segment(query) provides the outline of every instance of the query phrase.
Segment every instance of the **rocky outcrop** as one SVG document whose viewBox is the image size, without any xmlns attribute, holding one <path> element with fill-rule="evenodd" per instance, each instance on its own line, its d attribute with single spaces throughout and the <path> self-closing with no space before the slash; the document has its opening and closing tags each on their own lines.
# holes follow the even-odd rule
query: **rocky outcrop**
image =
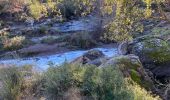
<svg viewBox="0 0 170 100">
<path fill-rule="evenodd" d="M 168 30 L 162 29 L 161 28 L 159 29 L 153 30 L 151 34 L 147 35 L 137 38 L 132 42 L 128 44 L 128 52 L 129 54 L 133 54 L 138 55 L 145 68 L 149 69 L 155 76 L 156 77 L 162 80 L 163 79 L 165 79 L 170 78 L 170 59 L 170 42 L 169 44 L 168 39 L 170 36 L 170 30 L 166 29 Z"/>
<path fill-rule="evenodd" d="M 76 59 L 71 63 L 75 63 L 88 64 L 99 65 L 105 60 L 107 59 L 103 57 L 105 57 L 103 53 L 101 51 L 97 50 L 91 50 L 89 51 L 82 56 L 77 58 L 78 59 Z"/>
<path fill-rule="evenodd" d="M 128 52 L 128 41 L 126 41 L 122 42 L 120 45 L 119 43 L 118 49 L 118 53 L 121 55 L 126 55 Z"/>
<path fill-rule="evenodd" d="M 96 50 L 92 50 L 88 51 L 88 52 L 83 55 L 91 60 L 94 60 L 98 58 L 104 57 L 104 53 L 103 55 L 102 51 Z"/>
<path fill-rule="evenodd" d="M 162 64 L 162 63 L 164 64 L 169 62 L 170 60 L 170 47 L 169 43 L 163 40 L 156 38 L 150 38 L 152 39 L 143 40 L 136 43 L 131 44 L 130 43 L 129 52 L 133 54 L 138 55 L 143 63 L 147 63 Z"/>
<path fill-rule="evenodd" d="M 139 57 L 132 54 L 131 55 L 121 56 L 115 57 L 109 60 L 105 63 L 98 67 L 107 67 L 109 66 L 118 67 L 122 72 L 125 77 L 129 77 L 136 82 L 147 89 L 154 89 L 154 85 L 151 79 L 146 72 L 139 59 Z"/>
</svg>

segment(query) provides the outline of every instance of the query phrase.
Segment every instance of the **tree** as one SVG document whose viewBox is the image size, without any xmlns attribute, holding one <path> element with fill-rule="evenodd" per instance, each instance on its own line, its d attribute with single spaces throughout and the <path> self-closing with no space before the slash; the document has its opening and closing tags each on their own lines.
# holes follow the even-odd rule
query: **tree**
<svg viewBox="0 0 170 100">
<path fill-rule="evenodd" d="M 133 35 L 132 34 L 136 32 L 142 32 L 143 29 L 142 24 L 139 23 L 143 15 L 141 9 L 139 9 L 137 4 L 138 0 L 120 0 L 116 1 L 112 0 L 106 0 L 106 5 L 108 4 L 105 9 L 108 9 L 104 11 L 109 11 L 110 14 L 111 10 L 110 8 L 109 10 L 110 6 L 111 8 L 110 3 L 114 3 L 116 6 L 116 17 L 115 17 L 113 22 L 109 23 L 108 27 L 106 28 L 108 29 L 104 34 L 104 38 L 109 40 L 112 41 L 127 41 L 132 39 L 133 37 Z"/>
<path fill-rule="evenodd" d="M 103 12 L 106 13 L 112 13 L 114 9 L 113 8 L 114 3 L 116 6 L 116 17 L 115 17 L 113 22 L 110 22 L 108 26 L 106 27 L 107 31 L 104 34 L 103 38 L 110 41 L 128 41 L 133 39 L 135 33 L 141 33 L 143 30 L 143 26 L 140 22 L 141 20 L 145 18 L 149 18 L 152 17 L 152 10 L 151 5 L 154 3 L 156 3 L 158 10 L 157 10 L 160 14 L 159 18 L 164 19 L 168 19 L 168 18 L 164 12 L 161 6 L 162 3 L 165 3 L 165 0 L 104 0 Z M 142 2 L 146 4 L 146 8 L 144 9 L 139 6 Z"/>
</svg>

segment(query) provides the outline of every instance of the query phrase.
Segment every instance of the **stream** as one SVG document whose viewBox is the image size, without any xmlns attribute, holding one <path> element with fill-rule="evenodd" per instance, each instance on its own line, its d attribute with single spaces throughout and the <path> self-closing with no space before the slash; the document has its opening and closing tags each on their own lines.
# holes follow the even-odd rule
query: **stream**
<svg viewBox="0 0 170 100">
<path fill-rule="evenodd" d="M 25 58 L 16 59 L 8 60 L 0 60 L 0 66 L 9 66 L 14 65 L 19 66 L 28 65 L 32 65 L 39 69 L 46 70 L 49 66 L 50 62 L 51 63 L 55 65 L 60 65 L 64 63 L 65 62 L 70 62 L 81 56 L 85 53 L 89 51 L 89 50 L 77 50 L 75 51 L 71 51 L 59 54 L 56 54 L 39 57 Z M 74 32 L 81 31 L 90 31 L 94 30 L 98 22 L 97 18 L 90 16 L 86 18 L 82 18 L 78 20 L 72 20 L 68 22 L 60 23 L 54 23 L 50 29 L 51 30 L 56 30 L 62 33 L 74 31 Z M 47 22 L 45 22 L 32 26 L 21 25 L 11 26 L 10 29 L 17 33 L 17 31 L 26 30 L 26 29 L 30 29 L 34 30 L 34 29 L 38 28 L 43 25 L 46 26 L 48 25 L 49 21 Z M 105 56 L 108 57 L 112 57 L 117 55 L 118 53 L 117 48 L 106 48 L 102 47 L 100 48 L 95 48 L 91 49 L 91 50 L 96 49 L 102 51 Z M 32 41 L 33 40 L 38 43 L 42 37 L 38 38 L 39 39 L 34 39 L 34 37 L 32 37 Z"/>
<path fill-rule="evenodd" d="M 64 63 L 65 62 L 70 62 L 81 56 L 85 53 L 89 51 L 89 50 L 79 50 L 75 51 L 72 51 L 64 53 L 52 55 L 50 56 L 36 57 L 28 58 L 18 59 L 8 60 L 4 60 L 0 61 L 0 65 L 5 66 L 14 65 L 19 66 L 28 65 L 32 65 L 37 68 L 41 70 L 46 70 L 49 66 L 50 62 L 51 63 L 55 65 L 60 65 Z M 90 49 L 93 50 L 98 50 L 102 51 L 105 56 L 108 57 L 112 57 L 117 55 L 118 53 L 117 48 L 93 48 L 95 49 Z"/>
</svg>

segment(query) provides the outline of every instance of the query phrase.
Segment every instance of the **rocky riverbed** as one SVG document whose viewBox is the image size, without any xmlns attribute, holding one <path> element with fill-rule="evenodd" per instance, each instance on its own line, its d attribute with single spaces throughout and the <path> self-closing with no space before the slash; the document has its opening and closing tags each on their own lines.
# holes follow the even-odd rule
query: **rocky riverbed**
<svg viewBox="0 0 170 100">
<path fill-rule="evenodd" d="M 19 66 L 28 65 L 32 65 L 39 69 L 42 69 L 43 70 L 48 68 L 50 64 L 59 65 L 63 64 L 65 62 L 70 62 L 81 56 L 89 51 L 94 50 L 98 50 L 102 52 L 106 57 L 112 57 L 118 55 L 117 48 L 93 48 L 95 49 L 87 50 L 81 50 L 71 51 L 59 54 L 56 54 L 49 56 L 36 57 L 19 59 L 7 60 L 1 60 L 0 62 L 0 66 L 4 66 L 5 68 L 5 66 L 14 65 Z"/>
<path fill-rule="evenodd" d="M 3 66 L 15 65 L 19 66 L 26 65 L 33 65 L 41 69 L 47 69 L 49 64 L 51 64 L 60 65 L 66 61 L 70 62 L 81 56 L 87 52 L 93 50 L 98 50 L 102 52 L 106 57 L 112 57 L 118 55 L 117 47 L 116 44 L 111 44 L 108 46 L 104 44 L 101 44 L 98 46 L 91 47 L 90 49 L 82 49 L 70 47 L 71 46 L 67 44 L 71 38 L 72 34 L 84 31 L 85 33 L 95 31 L 98 23 L 98 21 L 96 17 L 88 16 L 88 17 L 77 19 L 79 20 L 72 20 L 68 22 L 58 23 L 54 21 L 51 19 L 47 19 L 43 21 L 38 23 L 22 24 L 17 25 L 14 23 L 9 26 L 9 28 L 4 28 L 12 35 L 18 35 L 25 36 L 32 44 L 18 50 L 4 52 L 0 54 L 1 59 L 0 61 L 0 65 Z M 49 34 L 45 34 L 46 31 Z M 90 41 L 93 40 L 92 38 Z M 80 37 L 75 37 L 78 38 Z"/>
</svg>

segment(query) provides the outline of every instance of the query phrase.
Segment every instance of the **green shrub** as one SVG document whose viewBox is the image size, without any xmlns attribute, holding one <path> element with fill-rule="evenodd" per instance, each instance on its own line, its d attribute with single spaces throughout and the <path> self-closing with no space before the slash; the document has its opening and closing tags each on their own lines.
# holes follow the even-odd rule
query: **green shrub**
<svg viewBox="0 0 170 100">
<path fill-rule="evenodd" d="M 61 98 L 59 99 L 63 98 L 64 93 L 66 92 L 68 88 L 69 88 L 73 85 L 75 84 L 73 79 L 73 75 L 72 70 L 70 66 L 71 65 L 66 64 L 62 66 L 61 66 L 57 68 L 58 67 L 53 67 L 49 68 L 47 72 L 46 73 L 45 77 L 46 81 L 45 86 L 45 90 L 47 94 L 48 98 L 52 99 L 54 100 L 58 98 L 58 99 Z"/>
<path fill-rule="evenodd" d="M 1 79 L 3 86 L 1 91 L 0 89 L 0 96 L 5 100 L 19 100 L 19 98 L 21 95 L 23 80 L 23 78 L 22 73 L 17 69 L 19 68 L 13 67 L 12 68 L 8 68 L 2 69 L 0 71 L 0 81 Z"/>
<path fill-rule="evenodd" d="M 61 0 L 60 4 L 58 6 L 60 7 L 58 7 L 60 10 L 63 17 L 67 19 L 70 19 L 74 17 L 83 16 L 88 14 L 92 11 L 93 11 L 95 7 L 94 6 L 94 2 L 97 0 Z"/>
<path fill-rule="evenodd" d="M 144 89 L 142 88 L 131 80 L 129 82 L 129 79 L 125 79 L 121 72 L 118 68 L 113 66 L 102 68 L 98 68 L 95 66 L 84 65 L 72 64 L 64 64 L 64 65 L 56 67 L 50 67 L 46 73 L 45 74 L 45 80 L 46 78 L 45 87 L 45 94 L 47 94 L 48 98 L 49 99 L 56 100 L 65 98 L 70 90 L 71 89 L 78 91 L 77 94 L 73 94 L 75 95 L 79 95 L 79 99 L 83 99 L 85 98 L 88 100 L 139 100 L 159 100 L 159 97 L 154 97 Z"/>
<path fill-rule="evenodd" d="M 135 94 L 133 96 L 133 100 L 163 100 L 158 96 L 153 96 L 153 94 L 152 94 L 143 88 L 138 85 L 140 84 L 135 83 L 130 80 L 125 80 L 129 83 L 131 84 L 126 84 L 129 86 L 127 88 L 133 92 L 131 93 Z"/>
<path fill-rule="evenodd" d="M 105 38 L 103 39 L 107 39 L 111 41 L 121 42 L 122 41 L 132 40 L 136 33 L 140 33 L 143 32 L 143 26 L 140 22 L 140 20 L 142 16 L 141 12 L 142 12 L 139 8 L 133 7 L 135 8 L 131 8 L 131 10 L 127 10 L 130 12 L 121 12 L 121 14 L 116 16 L 113 22 L 109 23 L 109 24 L 106 28 L 107 31 L 105 32 L 103 37 Z M 125 11 L 130 8 L 128 8 L 127 6 L 127 8 L 121 8 L 126 10 Z M 122 11 L 124 11 L 123 9 Z"/>
<path fill-rule="evenodd" d="M 152 36 L 156 37 L 161 38 L 168 41 L 169 40 L 170 30 L 170 29 L 166 28 L 158 27 L 156 27 L 152 29 L 151 32 L 151 36 Z"/>
<path fill-rule="evenodd" d="M 25 100 L 33 98 L 37 98 L 39 100 L 39 98 L 43 96 L 43 92 L 42 94 L 44 83 L 45 83 L 43 77 L 42 77 L 43 75 L 34 71 L 33 70 L 33 66 L 31 65 L 26 65 L 17 67 L 13 66 L 8 68 L 1 68 L 0 71 L 0 82 L 2 82 L 2 88 L 0 90 L 0 98 L 2 98 L 2 100 Z"/>
<path fill-rule="evenodd" d="M 104 34 L 103 38 L 110 41 L 118 42 L 132 40 L 134 36 L 132 35 L 135 33 L 139 33 L 143 32 L 143 26 L 140 22 L 140 21 L 144 16 L 143 12 L 144 12 L 140 7 L 139 9 L 138 4 L 137 2 L 141 2 L 138 0 L 112 0 L 109 2 L 110 1 L 104 0 L 107 2 L 105 6 L 104 4 L 104 8 L 108 9 L 109 11 L 106 10 L 104 13 L 106 12 L 107 13 L 113 11 L 115 12 L 115 16 L 113 20 L 113 21 L 110 22 L 108 26 L 107 24 L 106 31 L 105 30 Z M 116 10 L 111 8 L 115 8 L 111 6 L 110 7 L 110 2 L 114 3 L 113 5 L 116 4 Z M 134 4 L 135 1 L 137 4 Z"/>
<path fill-rule="evenodd" d="M 87 94 L 92 96 L 95 100 L 125 100 L 127 97 L 130 100 L 133 98 L 133 94 L 131 94 L 131 91 L 128 91 L 125 84 L 122 73 L 117 69 L 112 67 L 106 67 L 108 68 L 104 68 L 98 69 L 99 68 L 88 70 L 87 70 L 85 74 L 84 79 L 82 86 L 82 88 L 83 92 L 87 93 Z"/>
<path fill-rule="evenodd" d="M 63 0 L 57 1 L 48 0 L 41 2 L 43 1 L 35 0 L 33 1 L 32 1 L 28 7 L 30 15 L 35 19 L 38 20 L 43 17 L 52 16 L 54 16 L 58 18 L 62 17 L 60 11 L 58 7 L 58 4 Z"/>
<path fill-rule="evenodd" d="M 54 16 L 58 18 L 62 17 L 66 19 L 71 19 L 73 17 L 86 15 L 90 13 L 94 8 L 94 4 L 95 0 L 63 0 L 55 1 L 49 0 L 43 1 L 43 3 L 36 0 L 34 1 L 30 4 L 28 8 L 30 13 L 34 19 L 35 18 L 37 20 L 43 17 L 50 16 Z"/>
<path fill-rule="evenodd" d="M 0 97 L 5 100 L 13 100 L 28 99 L 31 97 L 39 99 L 44 96 L 46 99 L 55 100 L 62 100 L 66 98 L 73 99 L 75 98 L 89 100 L 160 100 L 160 98 L 159 97 L 155 97 L 130 79 L 124 78 L 123 74 L 122 73 L 118 67 L 114 66 L 99 68 L 95 66 L 90 65 L 70 64 L 65 63 L 64 65 L 50 67 L 46 72 L 39 74 L 41 73 L 34 73 L 32 70 L 32 66 L 27 65 L 27 66 L 14 67 L 6 68 L 0 70 L 0 80 L 3 84 L 2 88 L 0 91 Z"/>
<path fill-rule="evenodd" d="M 23 84 L 23 90 L 21 94 L 22 94 L 22 100 L 34 98 L 36 98 L 36 100 L 40 100 L 40 98 L 44 97 L 44 92 L 43 94 L 44 90 L 44 82 L 45 84 L 44 80 L 45 81 L 42 73 L 38 73 L 31 70 L 32 71 L 25 69 L 28 71 L 25 71 L 24 75 L 26 76 Z"/>
<path fill-rule="evenodd" d="M 30 13 L 34 19 L 35 18 L 37 20 L 42 17 L 47 15 L 47 10 L 45 6 L 46 5 L 41 4 L 40 2 L 35 0 L 34 2 L 29 5 L 29 9 Z"/>
</svg>

